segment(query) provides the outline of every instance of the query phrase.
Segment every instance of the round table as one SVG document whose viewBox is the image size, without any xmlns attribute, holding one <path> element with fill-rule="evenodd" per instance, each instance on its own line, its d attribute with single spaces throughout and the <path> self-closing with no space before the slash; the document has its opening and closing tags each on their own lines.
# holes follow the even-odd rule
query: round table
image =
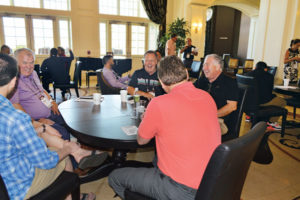
<svg viewBox="0 0 300 200">
<path fill-rule="evenodd" d="M 295 99 L 298 100 L 298 98 L 300 103 L 300 88 L 295 85 L 296 86 L 286 86 L 288 87 L 282 86 L 276 86 L 274 87 L 274 91 L 280 94 L 291 96 Z M 291 121 L 287 120 L 286 123 L 287 126 L 296 127 L 300 127 L 300 123 L 295 121 Z"/>
<path fill-rule="evenodd" d="M 104 98 L 100 105 L 93 104 L 92 99 L 67 100 L 59 105 L 59 110 L 64 120 L 69 131 L 81 142 L 89 146 L 101 148 L 113 148 L 113 154 L 108 162 L 82 179 L 82 182 L 89 182 L 106 176 L 114 169 L 118 167 L 129 166 L 139 167 L 142 166 L 149 166 L 149 163 L 143 163 L 136 161 L 127 161 L 126 157 L 128 150 L 146 147 L 153 146 L 154 142 L 152 140 L 149 144 L 141 146 L 137 144 L 136 135 L 128 135 L 124 133 L 121 127 L 130 126 L 136 126 L 138 127 L 141 121 L 140 118 L 136 119 L 132 117 L 135 109 L 135 105 L 124 102 L 121 102 L 120 95 L 102 95 Z"/>
<path fill-rule="evenodd" d="M 278 86 L 278 85 L 274 87 L 274 91 L 281 94 L 295 97 L 300 98 L 300 88 L 296 86 L 287 86 L 289 87 L 282 86 Z"/>
</svg>

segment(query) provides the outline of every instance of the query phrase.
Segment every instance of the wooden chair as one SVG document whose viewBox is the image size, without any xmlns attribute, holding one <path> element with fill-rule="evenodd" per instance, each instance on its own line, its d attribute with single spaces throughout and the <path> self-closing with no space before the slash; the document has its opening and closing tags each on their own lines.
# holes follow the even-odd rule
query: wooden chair
<svg viewBox="0 0 300 200">
<path fill-rule="evenodd" d="M 252 59 L 246 59 L 244 62 L 243 68 L 244 66 L 243 73 L 246 73 L 253 70 L 254 62 L 254 60 Z"/>
</svg>

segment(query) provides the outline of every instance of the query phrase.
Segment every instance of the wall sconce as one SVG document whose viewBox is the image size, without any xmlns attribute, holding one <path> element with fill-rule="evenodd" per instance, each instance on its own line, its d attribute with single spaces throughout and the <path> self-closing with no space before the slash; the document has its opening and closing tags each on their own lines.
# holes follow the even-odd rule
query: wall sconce
<svg viewBox="0 0 300 200">
<path fill-rule="evenodd" d="M 193 23 L 192 28 L 193 30 L 194 28 L 194 32 L 197 33 L 198 33 L 198 30 L 199 32 L 202 27 L 202 23 L 201 22 L 199 23 Z"/>
</svg>

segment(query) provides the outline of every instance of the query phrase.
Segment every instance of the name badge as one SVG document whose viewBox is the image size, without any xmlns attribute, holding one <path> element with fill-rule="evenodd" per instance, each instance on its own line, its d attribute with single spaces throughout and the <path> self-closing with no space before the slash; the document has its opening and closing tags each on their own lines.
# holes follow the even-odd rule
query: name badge
<svg viewBox="0 0 300 200">
<path fill-rule="evenodd" d="M 51 104 L 52 100 L 53 99 L 50 100 L 46 97 L 45 96 L 41 96 L 40 100 L 41 100 L 44 105 L 49 108 L 53 107 L 52 106 L 52 102 Z"/>
</svg>

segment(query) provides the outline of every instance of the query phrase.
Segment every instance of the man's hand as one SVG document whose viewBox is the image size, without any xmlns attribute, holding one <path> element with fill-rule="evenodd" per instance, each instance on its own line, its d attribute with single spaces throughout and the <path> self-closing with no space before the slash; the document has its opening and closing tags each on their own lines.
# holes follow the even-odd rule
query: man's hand
<svg viewBox="0 0 300 200">
<path fill-rule="evenodd" d="M 51 109 L 55 115 L 60 115 L 60 112 L 59 112 L 57 103 L 54 101 L 53 100 Z"/>
<path fill-rule="evenodd" d="M 51 125 L 53 125 L 55 122 L 49 119 L 43 118 L 39 119 L 38 121 L 44 124 Z"/>
<path fill-rule="evenodd" d="M 149 100 L 150 100 L 155 97 L 153 95 L 149 93 L 144 93 L 146 94 L 141 95 L 147 98 Z"/>
</svg>

